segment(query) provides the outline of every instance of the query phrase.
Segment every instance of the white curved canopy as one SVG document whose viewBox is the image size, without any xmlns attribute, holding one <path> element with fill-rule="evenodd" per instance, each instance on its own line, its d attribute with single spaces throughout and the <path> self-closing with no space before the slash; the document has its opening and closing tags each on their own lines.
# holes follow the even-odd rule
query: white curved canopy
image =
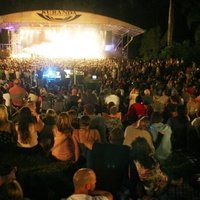
<svg viewBox="0 0 200 200">
<path fill-rule="evenodd" d="M 78 24 L 87 25 L 91 25 L 99 27 L 102 30 L 111 31 L 115 35 L 119 35 L 124 36 L 122 35 L 128 34 L 133 37 L 143 33 L 145 31 L 138 27 L 120 20 L 109 17 L 104 16 L 91 13 L 75 11 L 65 10 L 38 10 L 34 11 L 30 11 L 14 13 L 0 16 L 0 28 L 9 29 L 17 29 L 20 27 L 29 26 L 35 27 L 40 26 L 38 27 L 46 26 L 50 27 L 55 26 L 64 26 L 62 25 L 70 26 L 74 26 Z"/>
</svg>

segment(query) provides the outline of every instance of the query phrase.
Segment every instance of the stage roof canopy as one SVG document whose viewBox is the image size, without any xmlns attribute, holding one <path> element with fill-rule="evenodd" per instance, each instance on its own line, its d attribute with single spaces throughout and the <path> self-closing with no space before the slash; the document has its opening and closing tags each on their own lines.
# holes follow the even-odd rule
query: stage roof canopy
<svg viewBox="0 0 200 200">
<path fill-rule="evenodd" d="M 0 16 L 0 28 L 3 29 L 16 30 L 21 27 L 55 27 L 66 26 L 87 25 L 94 26 L 102 30 L 108 31 L 112 31 L 112 34 L 116 35 L 121 36 L 128 34 L 133 37 L 138 35 L 144 33 L 144 30 L 138 27 L 120 20 L 105 16 L 86 12 L 73 11 L 69 10 L 37 10 L 35 11 L 30 11 L 14 13 Z"/>
</svg>

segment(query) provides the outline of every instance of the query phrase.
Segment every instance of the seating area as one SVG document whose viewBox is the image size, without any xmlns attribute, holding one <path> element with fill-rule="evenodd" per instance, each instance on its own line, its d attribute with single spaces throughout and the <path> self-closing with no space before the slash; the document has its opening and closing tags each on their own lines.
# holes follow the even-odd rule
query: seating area
<svg viewBox="0 0 200 200">
<path fill-rule="evenodd" d="M 127 61 L 121 64 L 118 60 L 120 77 L 110 72 L 115 68 L 114 61 L 103 60 L 101 63 L 102 69 L 92 66 L 92 62 L 85 68 L 85 73 L 96 73 L 101 81 L 95 89 L 88 88 L 84 85 L 62 85 L 58 80 L 52 88 L 52 82 L 46 82 L 42 79 L 35 84 L 32 78 L 27 79 L 21 68 L 21 74 L 15 86 L 16 75 L 12 73 L 6 79 L 6 73 L 2 77 L 0 115 L 2 119 L 0 119 L 0 164 L 6 164 L 17 167 L 16 178 L 22 187 L 25 196 L 33 200 L 58 200 L 69 197 L 74 191 L 72 178 L 75 172 L 82 167 L 89 167 L 95 171 L 97 178 L 96 188 L 110 191 L 113 195 L 115 200 L 125 199 L 130 200 L 148 199 L 173 200 L 195 200 L 200 199 L 200 166 L 199 145 L 200 138 L 198 132 L 200 124 L 198 123 L 200 111 L 199 88 L 194 81 L 187 80 L 183 85 L 180 76 L 179 84 L 175 81 L 178 71 L 173 72 L 173 66 L 164 61 L 158 66 L 156 61 L 151 63 L 155 68 L 150 68 L 146 62 Z M 165 153 L 167 140 L 167 157 L 158 161 L 161 171 L 165 172 L 170 180 L 163 194 L 159 196 L 148 194 L 145 183 L 139 175 L 138 168 L 133 169 L 132 173 L 137 175 L 137 179 L 130 179 L 130 165 L 138 162 L 128 155 L 133 148 L 132 144 L 137 137 L 145 138 L 151 147 L 151 151 L 148 155 L 154 154 L 159 157 L 158 147 L 163 147 Z M 36 97 L 33 101 L 25 101 L 19 98 L 22 105 L 14 114 L 11 110 L 13 93 L 10 97 L 10 104 L 6 104 L 8 99 L 4 99 L 4 94 L 10 94 L 11 87 L 23 89 L 23 94 L 29 96 L 33 91 Z M 148 79 L 148 72 L 154 73 L 157 66 L 157 73 L 162 70 L 165 64 L 165 75 L 161 78 L 155 74 Z M 29 65 L 24 61 L 17 61 L 16 69 L 22 64 L 27 71 Z M 180 66 L 180 72 L 188 72 L 188 76 L 192 75 L 185 66 Z M 151 170 L 147 163 L 143 162 L 144 169 Z M 6 61 L 2 61 L 2 71 L 4 67 Z M 9 60 L 9 65 L 17 60 Z M 108 62 L 114 64 L 105 66 Z M 140 71 L 140 66 L 144 71 Z"/>
</svg>

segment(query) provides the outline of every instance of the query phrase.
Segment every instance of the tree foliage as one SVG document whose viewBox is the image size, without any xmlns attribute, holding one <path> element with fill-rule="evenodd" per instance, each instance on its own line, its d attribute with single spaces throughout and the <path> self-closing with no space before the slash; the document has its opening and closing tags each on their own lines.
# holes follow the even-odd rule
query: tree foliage
<svg viewBox="0 0 200 200">
<path fill-rule="evenodd" d="M 144 32 L 143 38 L 140 49 L 140 55 L 145 59 L 152 59 L 157 58 L 158 55 L 160 50 L 160 39 L 161 41 L 160 27 L 158 26 L 149 30 L 145 33 Z"/>
</svg>

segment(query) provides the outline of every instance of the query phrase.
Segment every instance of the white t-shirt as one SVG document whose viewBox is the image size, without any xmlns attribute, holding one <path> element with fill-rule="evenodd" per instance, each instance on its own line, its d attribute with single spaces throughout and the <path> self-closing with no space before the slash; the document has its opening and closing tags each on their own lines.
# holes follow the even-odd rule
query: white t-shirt
<svg viewBox="0 0 200 200">
<path fill-rule="evenodd" d="M 5 93 L 4 92 L 3 97 L 5 100 L 5 104 L 8 108 L 10 105 L 10 94 L 9 93 Z"/>
<path fill-rule="evenodd" d="M 72 195 L 65 199 L 60 199 L 63 200 L 108 200 L 108 198 L 104 196 L 92 196 L 85 194 L 72 194 Z"/>
</svg>

